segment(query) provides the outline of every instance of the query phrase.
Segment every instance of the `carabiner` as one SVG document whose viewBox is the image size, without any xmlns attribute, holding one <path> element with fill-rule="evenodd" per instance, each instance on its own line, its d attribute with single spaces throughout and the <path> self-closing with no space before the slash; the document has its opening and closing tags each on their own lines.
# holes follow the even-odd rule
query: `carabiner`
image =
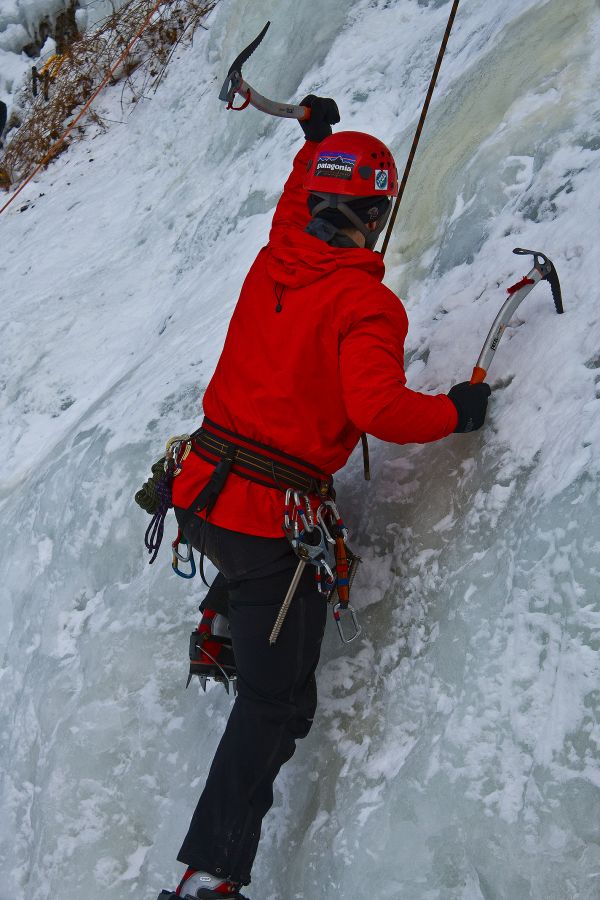
<svg viewBox="0 0 600 900">
<path fill-rule="evenodd" d="M 333 607 L 333 614 L 341 640 L 345 644 L 351 643 L 360 635 L 361 629 L 354 608 L 349 604 L 344 605 L 338 601 Z M 342 622 L 341 615 L 344 611 L 350 613 L 352 625 L 354 629 L 354 633 L 349 637 L 346 636 Z"/>
<path fill-rule="evenodd" d="M 186 579 L 190 579 L 194 577 L 196 573 L 196 566 L 192 546 L 182 534 L 180 529 L 177 536 L 172 543 L 172 568 L 175 573 L 181 577 Z M 185 556 L 179 552 L 179 546 L 180 542 L 188 546 L 188 552 Z M 179 569 L 179 562 L 189 564 L 190 568 L 188 572 L 184 572 Z"/>
<path fill-rule="evenodd" d="M 191 451 L 192 444 L 190 435 L 185 434 L 174 436 L 169 438 L 166 444 L 165 461 L 165 471 L 169 465 L 171 465 L 173 477 L 177 476 L 181 471 L 181 466 Z"/>
<path fill-rule="evenodd" d="M 298 492 L 294 492 L 295 513 L 305 532 L 311 533 L 315 526 L 314 518 L 309 496 L 306 494 L 301 494 Z"/>
<path fill-rule="evenodd" d="M 336 580 L 332 570 L 328 564 L 324 561 L 321 561 L 316 570 L 316 582 L 319 593 L 329 596 L 335 586 Z M 323 578 L 321 569 L 326 573 L 325 581 Z"/>
<path fill-rule="evenodd" d="M 325 508 L 325 504 L 322 503 L 319 507 L 317 511 L 317 520 L 321 528 L 328 543 L 335 544 L 335 539 L 332 535 L 330 530 L 325 520 L 324 512 Z"/>
<path fill-rule="evenodd" d="M 284 525 L 283 527 L 285 532 L 292 532 L 294 524 L 293 520 L 292 503 L 293 492 L 291 488 L 288 488 L 285 495 L 284 516 Z"/>
<path fill-rule="evenodd" d="M 331 535 L 331 526 L 325 526 L 324 521 L 325 516 L 328 514 L 333 518 L 335 527 L 342 538 L 346 542 L 349 533 L 342 519 L 338 508 L 333 500 L 329 499 L 322 502 L 317 513 L 318 520 L 326 529 L 329 535 Z M 335 539 L 333 536 L 330 541 L 333 543 Z"/>
</svg>

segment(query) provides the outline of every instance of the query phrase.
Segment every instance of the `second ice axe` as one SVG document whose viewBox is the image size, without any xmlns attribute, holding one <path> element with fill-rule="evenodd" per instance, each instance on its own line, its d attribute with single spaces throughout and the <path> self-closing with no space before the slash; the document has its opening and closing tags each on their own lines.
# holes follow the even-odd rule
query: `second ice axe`
<svg viewBox="0 0 600 900">
<path fill-rule="evenodd" d="M 475 366 L 470 380 L 473 385 L 483 382 L 503 334 L 517 308 L 538 282 L 546 279 L 550 285 L 557 313 L 562 314 L 564 311 L 560 284 L 557 272 L 552 262 L 543 253 L 520 248 L 514 248 L 513 253 L 521 255 L 533 255 L 534 265 L 530 272 L 519 281 L 507 289 L 508 297 L 496 317 L 487 337 Z"/>
</svg>

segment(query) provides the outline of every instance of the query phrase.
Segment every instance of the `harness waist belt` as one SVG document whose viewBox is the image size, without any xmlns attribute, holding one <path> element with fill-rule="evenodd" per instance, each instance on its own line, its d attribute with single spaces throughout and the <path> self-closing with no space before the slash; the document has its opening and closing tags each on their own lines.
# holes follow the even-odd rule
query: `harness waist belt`
<svg viewBox="0 0 600 900">
<path fill-rule="evenodd" d="M 285 492 L 289 489 L 303 493 L 329 497 L 332 490 L 333 478 L 306 462 L 269 446 L 245 437 L 228 430 L 205 418 L 201 427 L 191 435 L 192 451 L 206 462 L 217 465 L 222 461 L 232 461 L 227 470 L 241 477 L 270 488 Z"/>
</svg>

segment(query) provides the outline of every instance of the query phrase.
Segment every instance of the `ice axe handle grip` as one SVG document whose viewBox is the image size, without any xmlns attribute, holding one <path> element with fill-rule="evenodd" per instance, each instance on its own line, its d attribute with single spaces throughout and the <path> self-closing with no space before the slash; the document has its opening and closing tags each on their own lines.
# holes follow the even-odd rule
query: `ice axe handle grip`
<svg viewBox="0 0 600 900">
<path fill-rule="evenodd" d="M 479 384 L 484 382 L 487 374 L 487 371 L 483 368 L 479 366 L 475 366 L 473 370 L 472 375 L 470 380 L 470 384 Z"/>
</svg>

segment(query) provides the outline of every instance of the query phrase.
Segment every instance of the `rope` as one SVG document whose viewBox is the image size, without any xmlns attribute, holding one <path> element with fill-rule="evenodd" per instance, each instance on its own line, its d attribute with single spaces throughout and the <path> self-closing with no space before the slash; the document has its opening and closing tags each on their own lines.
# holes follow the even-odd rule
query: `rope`
<svg viewBox="0 0 600 900">
<path fill-rule="evenodd" d="M 172 471 L 164 472 L 162 480 L 155 482 L 157 503 L 153 517 L 145 533 L 145 545 L 148 551 L 151 555 L 149 562 L 151 564 L 155 561 L 163 538 L 164 530 L 164 523 L 168 511 L 172 506 L 172 486 L 173 478 Z"/>
<path fill-rule="evenodd" d="M 386 252 L 402 198 L 404 193 L 419 142 L 435 87 L 437 79 L 458 8 L 459 0 L 454 0 L 447 25 L 440 48 L 418 124 L 415 133 L 400 185 L 399 190 L 389 222 L 382 247 L 381 253 L 382 259 Z M 365 480 L 370 480 L 370 467 L 368 441 L 366 433 L 361 435 L 364 473 Z"/>
<path fill-rule="evenodd" d="M 63 133 L 53 145 L 33 171 L 0 209 L 0 214 L 4 212 L 7 208 L 35 176 L 56 153 L 71 132 L 87 111 L 91 104 L 111 79 L 117 69 L 128 55 L 135 44 L 149 25 L 152 18 L 162 4 L 163 6 L 166 0 L 158 0 L 151 10 L 141 26 L 118 59 L 108 71 L 104 79 Z"/>
<path fill-rule="evenodd" d="M 440 48 L 426 97 L 415 133 L 399 189 L 385 237 L 381 252 L 381 257 L 385 255 L 400 205 L 408 179 L 431 101 L 442 62 L 458 8 L 459 0 L 454 0 L 444 36 Z"/>
<path fill-rule="evenodd" d="M 145 511 L 151 515 L 155 514 L 160 504 L 160 500 L 158 492 L 158 484 L 163 481 L 165 476 L 165 457 L 163 457 L 151 466 L 152 475 L 149 480 L 145 482 L 140 490 L 136 493 L 134 498 L 136 503 Z"/>
</svg>

